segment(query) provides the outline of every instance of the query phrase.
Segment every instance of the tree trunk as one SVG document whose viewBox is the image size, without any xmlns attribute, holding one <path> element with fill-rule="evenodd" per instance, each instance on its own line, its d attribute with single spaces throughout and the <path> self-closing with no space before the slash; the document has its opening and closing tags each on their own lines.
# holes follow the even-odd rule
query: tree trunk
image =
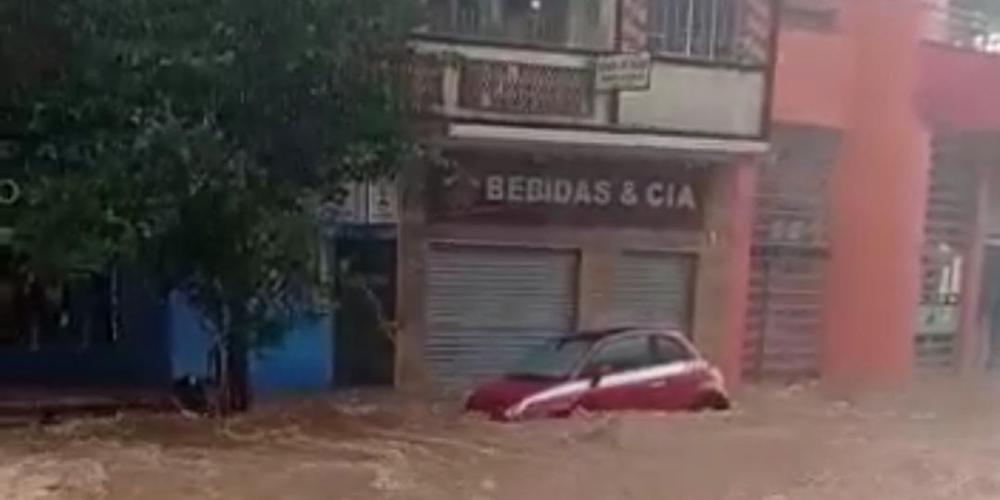
<svg viewBox="0 0 1000 500">
<path fill-rule="evenodd" d="M 250 404 L 247 354 L 248 354 L 245 331 L 239 327 L 242 323 L 239 319 L 239 313 L 235 319 L 232 306 L 225 306 L 221 314 L 220 331 L 220 336 L 217 340 L 217 354 L 215 368 L 218 383 L 217 410 L 222 417 L 235 412 L 243 412 L 249 409 Z"/>
<path fill-rule="evenodd" d="M 241 331 L 231 331 L 228 336 L 227 349 L 227 367 L 229 387 L 224 392 L 226 396 L 225 406 L 228 412 L 246 412 L 250 406 L 250 398 L 248 364 L 248 353 L 246 335 Z"/>
</svg>

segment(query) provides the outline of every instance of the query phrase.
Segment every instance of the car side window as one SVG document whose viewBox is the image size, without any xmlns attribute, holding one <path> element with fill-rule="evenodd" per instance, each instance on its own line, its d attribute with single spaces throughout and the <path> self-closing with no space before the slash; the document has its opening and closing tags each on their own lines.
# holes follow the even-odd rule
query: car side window
<svg viewBox="0 0 1000 500">
<path fill-rule="evenodd" d="M 647 338 L 641 337 L 631 337 L 612 341 L 599 348 L 589 361 L 584 371 L 586 374 L 615 373 L 644 367 L 653 364 L 650 348 Z"/>
<path fill-rule="evenodd" d="M 677 362 L 693 360 L 695 357 L 688 347 L 674 339 L 663 336 L 655 336 L 651 338 L 653 350 L 653 356 L 657 364 L 667 364 Z"/>
</svg>

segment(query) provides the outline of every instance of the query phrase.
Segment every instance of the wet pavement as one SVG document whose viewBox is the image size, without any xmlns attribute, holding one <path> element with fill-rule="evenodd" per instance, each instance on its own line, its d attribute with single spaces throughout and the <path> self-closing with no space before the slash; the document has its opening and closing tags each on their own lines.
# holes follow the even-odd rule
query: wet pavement
<svg viewBox="0 0 1000 500">
<path fill-rule="evenodd" d="M 317 499 L 407 499 L 518 500 L 572 498 L 581 500 L 642 499 L 721 500 L 1000 499 L 1000 386 L 962 386 L 952 383 L 928 383 L 913 391 L 848 400 L 834 398 L 813 387 L 750 389 L 741 396 L 739 409 L 724 414 L 587 416 L 569 420 L 505 426 L 463 416 L 447 405 L 430 405 L 384 397 L 366 397 L 363 401 L 325 400 L 270 406 L 225 424 L 176 416 L 129 415 L 104 419 L 74 421 L 46 427 L 0 430 L 0 499 L 8 500 Z"/>
</svg>

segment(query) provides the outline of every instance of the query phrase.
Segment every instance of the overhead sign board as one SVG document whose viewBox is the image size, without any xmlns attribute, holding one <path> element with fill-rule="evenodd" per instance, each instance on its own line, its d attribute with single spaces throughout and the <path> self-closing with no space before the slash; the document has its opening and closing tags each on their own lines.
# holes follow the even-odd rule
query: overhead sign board
<svg viewBox="0 0 1000 500">
<path fill-rule="evenodd" d="M 602 92 L 621 90 L 649 90 L 651 82 L 651 70 L 652 60 L 650 54 L 646 53 L 637 53 L 617 54 L 598 57 L 595 63 L 595 90 Z"/>
<path fill-rule="evenodd" d="M 471 153 L 450 155 L 456 162 L 452 169 L 432 169 L 429 195 L 430 218 L 436 222 L 498 224 L 508 225 L 624 226 L 695 230 L 703 227 L 710 172 L 706 168 L 687 167 L 681 164 L 651 168 L 647 165 L 609 164 L 594 160 L 551 160 L 539 166 L 523 155 L 498 153 L 480 154 Z"/>
</svg>

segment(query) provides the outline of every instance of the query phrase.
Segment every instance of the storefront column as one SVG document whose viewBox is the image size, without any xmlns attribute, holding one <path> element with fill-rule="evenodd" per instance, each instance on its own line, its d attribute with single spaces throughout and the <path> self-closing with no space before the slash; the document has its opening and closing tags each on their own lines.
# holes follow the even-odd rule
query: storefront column
<svg viewBox="0 0 1000 500">
<path fill-rule="evenodd" d="M 853 90 L 849 97 L 848 121 L 840 156 L 831 177 L 831 256 L 824 304 L 823 347 L 823 377 L 836 387 L 858 389 L 899 385 L 908 380 L 913 368 L 914 351 L 913 340 L 916 329 L 921 268 L 921 246 L 930 162 L 929 136 L 914 108 L 918 74 L 918 55 L 923 23 L 920 3 L 886 0 L 844 2 L 845 29 L 853 47 L 854 67 Z"/>
<path fill-rule="evenodd" d="M 426 305 L 426 267 L 427 249 L 425 233 L 427 220 L 424 208 L 425 188 L 425 179 L 428 166 L 414 162 L 401 171 L 399 183 L 400 211 L 399 238 L 397 248 L 397 326 L 395 334 L 396 346 L 395 387 L 410 392 L 428 389 L 430 380 L 423 358 L 423 348 L 427 332 Z"/>
<path fill-rule="evenodd" d="M 617 326 L 612 324 L 611 313 L 613 306 L 613 294 L 614 266 L 617 250 L 612 243 L 614 239 L 613 234 L 603 238 L 595 235 L 592 241 L 585 244 L 581 250 L 578 289 L 577 328 L 581 330 L 593 330 Z"/>
<path fill-rule="evenodd" d="M 745 337 L 750 273 L 750 257 L 753 228 L 754 195 L 759 166 L 753 158 L 743 158 L 720 168 L 717 181 L 713 186 L 705 236 L 705 247 L 699 258 L 699 275 L 695 303 L 695 341 L 699 349 L 722 370 L 729 385 L 734 388 L 740 384 L 742 372 L 741 362 Z"/>
<path fill-rule="evenodd" d="M 742 159 L 732 170 L 729 183 L 732 205 L 729 217 L 727 252 L 727 272 L 729 285 L 726 289 L 724 358 L 722 362 L 724 371 L 731 386 L 739 385 L 743 371 L 742 367 L 743 349 L 745 341 L 751 267 L 751 253 L 754 225 L 755 194 L 759 168 L 754 159 Z"/>
</svg>

